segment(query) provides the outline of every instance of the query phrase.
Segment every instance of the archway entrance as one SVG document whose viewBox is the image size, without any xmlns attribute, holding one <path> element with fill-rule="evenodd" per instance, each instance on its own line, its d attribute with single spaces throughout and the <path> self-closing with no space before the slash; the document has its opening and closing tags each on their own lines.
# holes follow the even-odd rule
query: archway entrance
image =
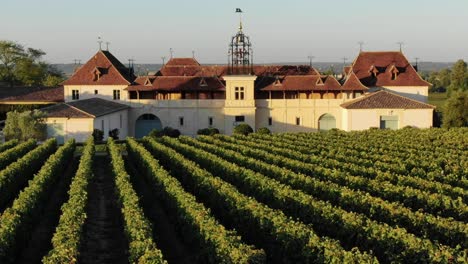
<svg viewBox="0 0 468 264">
<path fill-rule="evenodd" d="M 149 134 L 153 129 L 157 129 L 161 130 L 162 128 L 162 124 L 159 118 L 156 116 L 152 114 L 143 114 L 136 120 L 135 129 L 135 137 L 137 138 L 141 138 Z"/>
<path fill-rule="evenodd" d="M 327 131 L 331 129 L 336 128 L 336 120 L 334 116 L 328 113 L 323 115 L 319 118 L 318 125 L 320 131 Z"/>
</svg>

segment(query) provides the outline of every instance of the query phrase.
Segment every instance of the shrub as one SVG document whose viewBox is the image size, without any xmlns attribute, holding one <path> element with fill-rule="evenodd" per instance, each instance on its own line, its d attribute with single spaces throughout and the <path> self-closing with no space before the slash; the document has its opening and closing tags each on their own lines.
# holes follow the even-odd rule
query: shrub
<svg viewBox="0 0 468 264">
<path fill-rule="evenodd" d="M 253 129 L 248 124 L 242 123 L 244 124 L 240 124 L 235 127 L 233 133 L 236 134 L 247 135 L 251 133 L 253 133 Z"/>
<path fill-rule="evenodd" d="M 38 110 L 34 110 L 32 111 L 18 112 L 16 111 L 8 112 L 4 130 L 5 137 L 7 140 L 12 139 L 17 139 L 21 141 L 26 141 L 32 138 L 39 140 L 44 140 L 46 137 L 46 127 L 45 122 L 46 114 Z"/>
<path fill-rule="evenodd" d="M 98 129 L 94 129 L 92 135 L 95 142 L 100 142 L 102 141 L 104 136 L 104 132 L 103 131 Z"/>
<path fill-rule="evenodd" d="M 118 140 L 119 138 L 119 130 L 120 129 L 116 128 L 114 129 L 110 131 L 109 132 L 108 134 L 110 135 L 108 136 L 115 140 Z"/>
<path fill-rule="evenodd" d="M 199 129 L 197 132 L 198 135 L 207 135 L 211 136 L 217 134 L 221 133 L 220 132 L 217 128 L 206 128 L 202 129 Z"/>
<path fill-rule="evenodd" d="M 261 134 L 271 134 L 271 132 L 268 128 L 264 127 L 260 128 L 259 128 L 256 133 Z"/>
<path fill-rule="evenodd" d="M 175 129 L 171 127 L 164 127 L 162 130 L 154 129 L 149 133 L 149 136 L 152 137 L 161 137 L 166 136 L 170 137 L 177 138 L 181 135 L 181 132 L 177 129 Z"/>
</svg>

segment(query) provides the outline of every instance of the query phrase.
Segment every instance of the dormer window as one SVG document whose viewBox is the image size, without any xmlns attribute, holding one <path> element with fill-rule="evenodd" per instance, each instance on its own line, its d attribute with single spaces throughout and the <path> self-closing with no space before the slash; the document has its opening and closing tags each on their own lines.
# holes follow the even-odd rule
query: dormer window
<svg viewBox="0 0 468 264">
<path fill-rule="evenodd" d="M 151 86 L 151 82 L 149 78 L 147 78 L 144 84 L 146 86 Z"/>
<path fill-rule="evenodd" d="M 396 80 L 396 79 L 398 75 L 399 71 L 395 65 L 392 65 L 392 67 L 390 71 L 391 73 L 391 80 Z"/>
<path fill-rule="evenodd" d="M 277 76 L 275 81 L 273 85 L 278 86 L 282 84 L 281 81 L 278 76 Z"/>
<path fill-rule="evenodd" d="M 373 65 L 372 65 L 370 69 L 370 72 L 373 77 L 377 77 L 377 75 L 379 72 L 377 68 Z"/>
<path fill-rule="evenodd" d="M 208 86 L 208 85 L 204 77 L 202 77 L 199 84 L 200 86 L 204 87 Z"/>
<path fill-rule="evenodd" d="M 93 71 L 92 74 L 93 72 L 93 81 L 99 81 L 100 77 L 101 77 L 102 73 L 99 69 L 99 68 L 96 67 Z"/>
</svg>

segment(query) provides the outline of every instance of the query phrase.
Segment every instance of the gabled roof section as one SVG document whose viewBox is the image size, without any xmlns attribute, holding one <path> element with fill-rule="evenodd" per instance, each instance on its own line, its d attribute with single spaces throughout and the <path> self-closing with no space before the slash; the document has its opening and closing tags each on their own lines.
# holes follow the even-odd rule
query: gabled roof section
<svg viewBox="0 0 468 264">
<path fill-rule="evenodd" d="M 423 103 L 409 98 L 383 90 L 376 92 L 367 94 L 362 97 L 356 99 L 352 101 L 346 102 L 340 106 L 346 109 L 434 109 L 435 106 Z"/>
<path fill-rule="evenodd" d="M 348 74 L 342 86 L 342 89 L 345 90 L 368 90 L 368 88 L 362 84 L 355 74 L 352 72 L 350 72 L 349 76 Z"/>
<path fill-rule="evenodd" d="M 368 87 L 399 86 L 430 86 L 431 84 L 423 80 L 421 77 L 409 62 L 402 52 L 396 51 L 384 51 L 380 52 L 361 52 L 352 64 L 352 70 L 363 84 Z M 393 64 L 398 71 L 398 78 L 392 78 L 392 75 L 395 70 L 389 71 Z"/>
<path fill-rule="evenodd" d="M 115 57 L 108 51 L 100 50 L 87 62 L 82 66 L 67 80 L 63 82 L 63 85 L 129 85 L 135 78 L 134 74 Z M 100 74 L 98 79 L 95 74 Z"/>
</svg>

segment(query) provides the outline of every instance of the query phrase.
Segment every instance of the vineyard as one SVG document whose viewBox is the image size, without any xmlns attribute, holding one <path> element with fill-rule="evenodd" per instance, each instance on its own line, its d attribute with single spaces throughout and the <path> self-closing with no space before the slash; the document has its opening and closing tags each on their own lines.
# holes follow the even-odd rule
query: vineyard
<svg viewBox="0 0 468 264">
<path fill-rule="evenodd" d="M 95 145 L 91 137 L 83 146 L 71 140 L 59 147 L 53 138 L 38 145 L 33 139 L 25 142 L 10 141 L 0 145 L 0 263 L 399 263 L 468 263 L 468 128 L 450 129 L 429 129 L 371 130 L 359 132 L 293 133 L 268 135 L 255 133 L 245 136 L 202 136 L 196 137 L 127 139 L 118 142 L 111 139 L 104 145 Z"/>
</svg>

